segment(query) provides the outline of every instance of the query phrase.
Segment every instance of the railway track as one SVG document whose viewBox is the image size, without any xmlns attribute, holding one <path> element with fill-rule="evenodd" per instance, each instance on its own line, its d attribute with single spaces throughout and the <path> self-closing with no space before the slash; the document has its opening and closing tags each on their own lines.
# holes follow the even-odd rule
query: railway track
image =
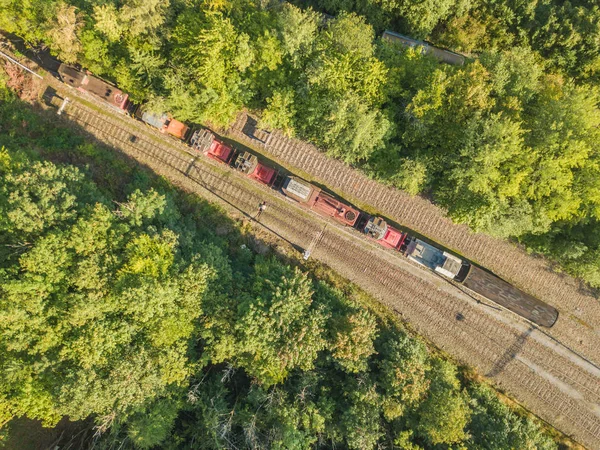
<svg viewBox="0 0 600 450">
<path fill-rule="evenodd" d="M 415 280 L 399 268 L 377 260 L 366 260 L 358 250 L 345 247 L 338 259 L 345 262 L 347 267 L 344 273 L 360 274 L 356 282 L 363 286 L 374 281 L 386 291 L 387 304 L 409 317 L 409 322 L 420 324 L 420 330 L 446 350 L 456 355 L 458 349 L 463 361 L 473 364 L 473 356 L 477 357 L 478 367 L 508 386 L 516 381 L 529 389 L 550 408 L 569 418 L 574 423 L 578 423 L 597 438 L 600 427 L 597 414 L 585 414 L 583 402 L 587 402 L 591 411 L 597 411 L 600 396 L 598 392 L 598 378 L 585 370 L 563 370 L 570 364 L 558 357 L 543 345 L 528 337 L 536 330 L 532 326 L 521 334 L 506 324 L 481 315 L 468 303 L 457 304 L 450 296 L 433 289 L 422 280 Z M 322 242 L 320 252 L 340 252 L 339 243 L 327 236 Z M 558 384 L 564 383 L 563 390 L 551 384 L 550 379 Z M 574 392 L 565 386 L 574 386 Z M 536 372 L 540 378 L 530 375 Z M 456 327 L 463 328 L 457 333 Z M 461 318 L 457 324 L 457 316 Z"/>
<path fill-rule="evenodd" d="M 286 137 L 279 131 L 268 133 L 256 128 L 255 120 L 243 112 L 225 134 L 256 148 L 286 165 L 299 168 L 313 178 L 342 194 L 343 198 L 356 203 L 370 205 L 398 223 L 434 240 L 491 270 L 516 286 L 557 308 L 562 313 L 552 332 L 557 337 L 596 363 L 600 365 L 600 302 L 585 290 L 577 280 L 553 271 L 546 260 L 529 255 L 510 243 L 484 235 L 472 233 L 466 226 L 455 225 L 444 215 L 443 211 L 425 199 L 412 196 L 369 179 L 360 172 L 336 160 L 329 158 L 310 144 Z"/>
<path fill-rule="evenodd" d="M 574 353 L 567 347 L 556 343 L 536 328 L 514 318 L 509 312 L 493 310 L 475 302 L 456 287 L 411 264 L 396 254 L 387 252 L 349 231 L 330 224 L 312 254 L 368 291 L 399 313 L 438 346 L 490 377 L 542 418 L 592 448 L 600 448 L 600 370 Z M 223 166 L 193 155 L 181 143 L 169 141 L 138 123 L 126 118 L 111 118 L 73 101 L 66 108 L 64 114 L 100 140 L 113 146 L 189 190 L 214 196 L 248 215 L 254 213 L 257 204 L 267 196 L 272 199 L 261 220 L 267 227 L 302 248 L 306 248 L 327 221 L 276 195 L 272 190 L 252 182 Z M 154 134 L 152 139 L 144 136 Z"/>
</svg>

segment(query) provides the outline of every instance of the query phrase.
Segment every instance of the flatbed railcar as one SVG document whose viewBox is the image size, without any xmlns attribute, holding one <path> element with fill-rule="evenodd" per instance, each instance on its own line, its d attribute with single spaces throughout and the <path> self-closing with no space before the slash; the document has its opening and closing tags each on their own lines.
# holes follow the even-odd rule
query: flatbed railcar
<svg viewBox="0 0 600 450">
<path fill-rule="evenodd" d="M 219 139 L 210 130 L 202 128 L 189 133 L 188 126 L 165 115 L 160 115 L 155 125 L 162 131 L 175 136 L 197 152 L 231 167 L 258 182 L 279 190 L 283 194 L 324 217 L 331 218 L 346 226 L 354 227 L 383 247 L 397 251 L 409 259 L 454 283 L 459 284 L 540 326 L 551 328 L 558 319 L 559 313 L 555 308 L 524 292 L 493 274 L 444 250 L 391 226 L 382 217 L 373 217 L 349 205 L 302 179 L 291 176 L 283 177 L 274 169 L 249 152 L 237 150 Z M 58 74 L 62 81 L 80 90 L 92 93 L 122 112 L 128 112 L 128 95 L 102 80 L 61 63 Z M 157 118 L 147 116 L 139 118 L 147 123 Z M 175 124 L 170 131 L 169 124 Z"/>
<path fill-rule="evenodd" d="M 548 328 L 552 327 L 558 318 L 558 312 L 555 308 L 522 291 L 505 281 L 491 273 L 481 268 L 472 265 L 462 284 L 469 289 L 496 303 L 537 324 Z"/>
</svg>

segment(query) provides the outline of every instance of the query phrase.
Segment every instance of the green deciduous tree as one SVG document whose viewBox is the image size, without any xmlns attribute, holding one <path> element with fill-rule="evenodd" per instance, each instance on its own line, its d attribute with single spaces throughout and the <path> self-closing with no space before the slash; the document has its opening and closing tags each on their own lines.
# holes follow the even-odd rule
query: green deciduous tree
<svg viewBox="0 0 600 450">
<path fill-rule="evenodd" d="M 276 387 L 266 390 L 261 387 L 253 387 L 241 407 L 239 423 L 244 426 L 244 441 L 248 448 L 300 449 L 309 448 L 316 444 L 319 435 L 325 431 L 325 418 L 318 405 L 312 399 L 298 397 L 294 399 L 286 390 Z"/>
<path fill-rule="evenodd" d="M 533 214 L 521 215 L 522 208 L 531 209 L 523 202 L 532 172 L 533 155 L 525 149 L 523 136 L 524 132 L 518 123 L 498 114 L 487 119 L 476 119 L 471 122 L 464 148 L 460 152 L 460 157 L 466 160 L 459 160 L 444 184 L 447 191 L 440 195 L 440 200 L 449 207 L 451 216 L 458 221 L 469 223 L 474 229 L 502 236 L 519 235 L 532 230 L 546 231 L 549 223 L 542 218 L 536 220 Z"/>
<path fill-rule="evenodd" d="M 320 118 L 315 117 L 315 122 L 303 124 L 307 133 L 317 136 L 318 129 L 318 142 L 328 148 L 330 155 L 351 163 L 367 159 L 375 150 L 384 146 L 385 139 L 391 127 L 390 121 L 377 110 L 368 108 L 358 96 L 349 94 L 327 106 Z"/>
<path fill-rule="evenodd" d="M 372 56 L 374 52 L 374 32 L 372 27 L 366 23 L 365 18 L 352 13 L 342 13 L 328 24 L 328 33 L 325 38 L 330 40 L 333 48 L 345 54 L 355 54 L 363 58 L 368 58 Z"/>
<path fill-rule="evenodd" d="M 156 401 L 135 414 L 127 423 L 127 433 L 131 440 L 137 448 L 144 449 L 153 448 L 167 439 L 182 406 L 180 401 L 164 398 Z"/>
<path fill-rule="evenodd" d="M 142 34 L 156 31 L 164 22 L 170 5 L 170 1 L 158 0 L 125 0 L 119 11 L 119 20 L 126 32 L 133 36 L 138 36 Z"/>
<path fill-rule="evenodd" d="M 6 0 L 2 2 L 2 14 L 0 14 L 0 25 L 3 30 L 14 33 L 33 43 L 38 43 L 50 40 L 46 34 L 51 26 L 56 24 L 58 19 L 56 13 L 58 9 L 68 7 L 64 2 L 57 1 L 35 0 L 29 0 L 25 1 L 17 0 Z M 73 21 L 68 20 L 74 18 L 68 14 L 66 18 L 68 23 L 73 24 Z M 68 41 L 75 37 L 71 35 L 62 37 Z"/>
<path fill-rule="evenodd" d="M 305 62 L 304 59 L 311 54 L 318 34 L 319 20 L 319 14 L 309 9 L 303 10 L 287 3 L 282 6 L 281 11 L 277 14 L 276 19 L 279 30 L 282 49 L 290 59 L 291 66 L 299 69 L 301 64 Z"/>
<path fill-rule="evenodd" d="M 346 309 L 343 314 L 332 321 L 332 324 L 335 335 L 331 350 L 334 358 L 344 369 L 350 372 L 359 372 L 367 370 L 367 366 L 368 358 L 376 351 L 373 344 L 378 328 L 375 319 L 369 312 L 363 309 L 357 309 L 353 311 Z"/>
<path fill-rule="evenodd" d="M 164 210 L 165 200 L 152 191 L 147 198 L 139 191 L 114 212 L 101 203 L 86 206 L 76 202 L 83 181 L 81 173 L 69 167 L 58 167 L 46 162 L 32 164 L 36 172 L 30 173 L 23 168 L 18 177 L 4 176 L 4 197 L 25 205 L 28 212 L 3 224 L 14 234 L 5 235 L 8 243 L 17 243 L 22 234 L 13 231 L 23 229 L 29 236 L 38 236 L 0 279 L 1 369 L 0 397 L 10 416 L 26 415 L 52 424 L 65 414 L 76 420 L 95 414 L 106 423 L 124 416 L 174 386 L 181 385 L 191 373 L 187 358 L 190 340 L 196 331 L 193 325 L 200 315 L 202 298 L 216 272 L 197 255 L 189 260 L 182 260 L 177 234 L 164 226 L 170 221 L 161 219 L 160 212 Z"/>
<path fill-rule="evenodd" d="M 419 418 L 416 427 L 417 432 L 433 445 L 458 443 L 464 440 L 467 436 L 465 429 L 470 420 L 470 412 L 465 394 L 460 389 L 460 385 L 456 375 L 456 369 L 450 364 L 439 359 L 433 362 L 431 384 L 426 398 L 419 408 Z"/>
<path fill-rule="evenodd" d="M 238 317 L 236 325 L 236 360 L 250 374 L 266 385 L 283 381 L 291 370 L 296 369 L 308 370 L 312 368 L 319 352 L 326 346 L 323 336 L 325 317 L 322 307 L 313 304 L 313 292 L 310 280 L 297 269 L 286 267 L 273 260 L 256 263 L 254 276 L 249 292 L 242 295 L 238 310 Z"/>
<path fill-rule="evenodd" d="M 598 92 L 594 89 L 568 85 L 556 92 L 546 92 L 532 110 L 531 131 L 527 136 L 527 143 L 537 150 L 538 161 L 531 181 L 536 190 L 531 195 L 541 203 L 549 218 L 554 221 L 573 218 L 582 208 L 586 215 L 597 217 L 598 205 L 598 186 L 591 174 L 597 170 L 598 144 L 598 127 L 600 123 L 600 110 L 598 106 Z"/>
<path fill-rule="evenodd" d="M 345 407 L 340 419 L 342 428 L 348 448 L 355 450 L 371 449 L 376 448 L 377 443 L 383 435 L 383 431 L 381 427 L 380 412 L 380 397 L 376 390 L 376 386 L 366 377 L 360 377 L 355 380 L 348 379 L 344 388 L 345 394 Z"/>
<path fill-rule="evenodd" d="M 498 101 L 500 108 L 509 111 L 515 108 L 519 111 L 535 98 L 544 83 L 543 72 L 543 63 L 539 57 L 527 47 L 515 47 L 508 51 L 500 52 L 495 51 L 483 53 L 480 57 L 483 66 L 487 68 L 491 75 L 491 82 L 494 96 Z"/>
<path fill-rule="evenodd" d="M 82 206 L 82 201 L 88 200 L 94 188 L 84 179 L 84 174 L 74 167 L 60 167 L 47 162 L 36 162 L 30 165 L 19 161 L 20 157 L 16 155 L 11 155 L 7 149 L 1 149 L 0 154 L 4 161 L 4 165 L 0 170 L 2 177 L 0 181 L 0 228 L 5 236 L 12 236 L 24 242 L 32 235 L 38 235 L 50 228 L 73 220 L 77 214 L 77 208 Z"/>
<path fill-rule="evenodd" d="M 402 416 L 408 411 L 413 411 L 425 397 L 430 385 L 427 374 L 429 363 L 427 351 L 423 344 L 404 335 L 396 337 L 385 336 L 381 339 L 378 364 L 380 380 L 379 384 L 384 393 L 382 397 L 383 413 L 386 419 L 391 421 Z"/>
<path fill-rule="evenodd" d="M 267 99 L 267 106 L 261 115 L 260 126 L 267 129 L 278 129 L 283 131 L 288 135 L 292 135 L 294 130 L 294 118 L 296 114 L 294 103 L 294 92 L 290 89 L 285 90 L 276 90 L 271 97 Z"/>
<path fill-rule="evenodd" d="M 468 429 L 472 436 L 470 440 L 474 442 L 482 442 L 482 444 L 473 444 L 474 448 L 497 450 L 508 448 L 535 449 L 556 449 L 556 444 L 548 439 L 541 431 L 539 427 L 530 420 L 511 413 L 509 408 L 498 400 L 497 395 L 488 387 L 481 385 L 469 390 L 471 398 L 470 402 L 473 413 Z"/>
<path fill-rule="evenodd" d="M 60 59 L 67 63 L 73 63 L 77 61 L 78 55 L 82 48 L 79 39 L 79 31 L 83 26 L 83 17 L 78 11 L 76 7 L 61 1 L 57 3 L 56 7 L 54 11 L 55 16 L 55 20 L 49 27 L 47 31 L 47 36 L 50 41 L 52 46 L 57 52 Z"/>
<path fill-rule="evenodd" d="M 116 6 L 112 3 L 106 3 L 108 4 L 95 5 L 93 10 L 94 26 L 97 30 L 104 34 L 111 41 L 118 41 L 124 33 L 126 27 L 120 20 Z"/>
<path fill-rule="evenodd" d="M 166 81 L 166 85 L 171 91 L 169 102 L 175 114 L 183 120 L 211 121 L 218 124 L 228 125 L 251 95 L 241 75 L 251 65 L 253 56 L 246 34 L 237 32 L 231 20 L 219 13 L 211 12 L 196 12 L 190 10 L 179 16 L 172 36 L 174 45 L 173 58 L 184 69 L 178 71 Z"/>
<path fill-rule="evenodd" d="M 424 37 L 430 34 L 431 32 L 438 23 L 446 19 L 452 14 L 460 14 L 465 11 L 471 2 L 468 0 L 425 0 L 421 1 L 401 0 L 380 0 L 380 2 L 386 10 L 402 20 L 404 29 L 417 37 Z"/>
</svg>

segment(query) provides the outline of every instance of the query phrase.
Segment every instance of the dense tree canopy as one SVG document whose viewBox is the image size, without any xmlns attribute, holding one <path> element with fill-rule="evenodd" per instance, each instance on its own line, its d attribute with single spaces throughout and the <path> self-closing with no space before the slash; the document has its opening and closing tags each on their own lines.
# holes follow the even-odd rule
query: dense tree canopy
<svg viewBox="0 0 600 450">
<path fill-rule="evenodd" d="M 99 197 L 94 205 L 76 200 L 81 191 L 77 185 L 65 186 L 63 180 L 82 180 L 82 175 L 72 167 L 57 167 L 51 163 L 13 164 L 5 149 L 2 184 L 3 198 L 13 200 L 7 215 L 11 220 L 2 236 L 6 246 L 16 250 L 5 256 L 14 263 L 4 270 L 1 282 L 0 321 L 2 325 L 2 373 L 9 374 L 2 387 L 3 410 L 12 416 L 27 415 L 51 424 L 66 415 L 76 421 L 95 413 L 100 416 L 123 413 L 132 407 L 164 394 L 170 385 L 178 385 L 188 379 L 190 368 L 186 361 L 189 340 L 193 338 L 195 321 L 199 316 L 203 294 L 217 272 L 202 261 L 200 253 L 191 261 L 181 260 L 177 233 L 165 226 L 165 199 L 153 191 L 143 194 L 137 190 L 115 210 L 109 209 Z M 19 179 L 28 181 L 25 189 L 11 182 Z M 40 168 L 48 176 L 40 177 L 32 175 Z M 34 192 L 43 195 L 22 195 Z"/>
<path fill-rule="evenodd" d="M 176 191 L 112 158 L 67 131 L 45 122 L 4 92 L 0 112 L 0 417 L 0 442 L 14 417 L 25 416 L 52 426 L 65 415 L 74 420 L 90 417 L 99 428 L 98 448 L 311 448 L 550 448 L 557 447 L 532 420 L 516 414 L 490 390 L 465 378 L 451 363 L 430 354 L 424 344 L 391 322 L 375 315 L 353 288 L 332 286 L 288 261 L 253 255 L 239 231 L 220 239 L 211 231 L 225 219 L 205 204 L 185 205 Z M 187 121 L 227 126 L 244 107 L 259 113 L 261 128 L 277 128 L 317 144 L 333 156 L 362 168 L 368 175 L 414 194 L 427 193 L 455 220 L 492 235 L 515 239 L 552 257 L 596 287 L 600 286 L 600 91 L 600 5 L 590 0 L 312 0 L 291 2 L 160 0 L 3 0 L 0 28 L 23 37 L 30 46 L 46 45 L 64 62 L 77 63 L 114 82 L 135 99 Z M 446 66 L 419 51 L 382 41 L 378 36 L 387 28 L 468 54 L 465 66 Z"/>
<path fill-rule="evenodd" d="M 0 206 L 3 220 L 0 227 L 0 437 L 4 439 L 14 417 L 26 416 L 52 426 L 63 417 L 88 420 L 97 426 L 94 448 L 345 448 L 363 450 L 374 448 L 431 448 L 447 444 L 489 449 L 489 436 L 520 448 L 556 448 L 556 444 L 529 418 L 520 416 L 503 404 L 490 389 L 470 381 L 450 363 L 429 353 L 424 343 L 409 334 L 392 319 L 373 313 L 366 297 L 349 284 L 320 280 L 292 260 L 256 255 L 248 248 L 249 240 L 220 213 L 207 204 L 183 194 L 105 148 L 84 143 L 82 136 L 43 118 L 4 92 L 0 110 Z M 214 228 L 230 230 L 223 236 L 215 236 Z"/>
</svg>

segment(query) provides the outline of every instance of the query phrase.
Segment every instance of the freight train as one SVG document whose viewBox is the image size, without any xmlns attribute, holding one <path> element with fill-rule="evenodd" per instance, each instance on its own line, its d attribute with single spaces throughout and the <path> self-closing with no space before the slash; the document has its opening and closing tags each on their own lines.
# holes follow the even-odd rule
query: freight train
<svg viewBox="0 0 600 450">
<path fill-rule="evenodd" d="M 385 248 L 399 252 L 410 260 L 432 271 L 445 279 L 463 286 L 540 326 L 551 328 L 558 319 L 558 311 L 551 306 L 520 290 L 493 274 L 432 244 L 391 226 L 383 218 L 370 216 L 308 182 L 295 176 L 281 174 L 278 170 L 261 161 L 254 155 L 246 151 L 239 151 L 216 137 L 210 130 L 203 128 L 191 131 L 188 126 L 165 114 L 154 114 L 129 103 L 127 95 L 108 83 L 72 67 L 61 64 L 58 72 L 61 80 L 81 91 L 90 92 L 121 112 L 133 112 L 133 116 L 164 133 L 171 135 L 187 144 L 193 151 L 233 168 L 251 179 L 277 190 L 285 196 L 320 215 L 334 220 L 342 225 L 355 228 Z"/>
</svg>

